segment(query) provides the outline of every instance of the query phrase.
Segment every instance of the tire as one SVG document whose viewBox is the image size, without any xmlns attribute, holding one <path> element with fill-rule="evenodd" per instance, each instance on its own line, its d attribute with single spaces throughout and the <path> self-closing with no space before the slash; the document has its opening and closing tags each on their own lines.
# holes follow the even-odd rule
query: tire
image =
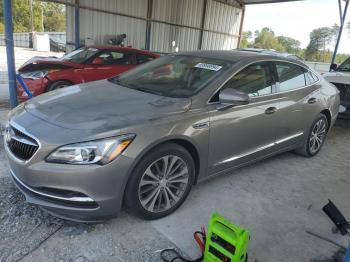
<svg viewBox="0 0 350 262">
<path fill-rule="evenodd" d="M 313 122 L 309 131 L 307 138 L 302 147 L 296 150 L 297 153 L 303 156 L 308 157 L 312 157 L 318 154 L 320 151 L 326 139 L 329 127 L 329 123 L 327 118 L 324 114 L 320 113 Z M 315 138 L 317 137 L 318 139 Z M 317 147 L 315 146 L 318 145 Z"/>
<path fill-rule="evenodd" d="M 74 84 L 68 81 L 62 80 L 60 81 L 58 81 L 53 83 L 48 87 L 46 92 L 48 92 L 62 88 L 64 88 L 64 87 L 73 85 Z"/>
<path fill-rule="evenodd" d="M 187 197 L 194 182 L 195 176 L 195 167 L 193 159 L 189 152 L 184 148 L 174 143 L 166 143 L 155 148 L 148 153 L 140 161 L 132 173 L 125 190 L 125 203 L 128 210 L 137 216 L 147 220 L 151 220 L 161 218 L 170 214 L 180 207 Z M 169 174 L 164 176 L 164 172 Z M 167 161 L 168 165 L 164 165 Z"/>
</svg>

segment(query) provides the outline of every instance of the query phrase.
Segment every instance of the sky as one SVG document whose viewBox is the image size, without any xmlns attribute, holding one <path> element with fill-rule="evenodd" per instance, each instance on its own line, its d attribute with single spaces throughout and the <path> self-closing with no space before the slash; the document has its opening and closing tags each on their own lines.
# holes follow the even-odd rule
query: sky
<svg viewBox="0 0 350 262">
<path fill-rule="evenodd" d="M 299 1 L 283 3 L 249 5 L 246 7 L 246 11 L 243 28 L 244 31 L 252 31 L 259 30 L 264 27 L 269 27 L 274 31 L 276 35 L 281 35 L 295 38 L 301 42 L 301 47 L 305 48 L 309 42 L 309 34 L 313 29 L 326 26 L 330 27 L 336 23 L 339 25 L 340 21 L 338 5 L 338 0 L 305 0 L 303 1 Z M 345 53 L 350 54 L 350 36 L 345 28 L 344 29 L 339 47 L 338 53 Z M 346 18 L 346 22 L 350 21 L 350 6 Z M 344 8 L 345 0 L 343 1 L 343 10 Z"/>
</svg>

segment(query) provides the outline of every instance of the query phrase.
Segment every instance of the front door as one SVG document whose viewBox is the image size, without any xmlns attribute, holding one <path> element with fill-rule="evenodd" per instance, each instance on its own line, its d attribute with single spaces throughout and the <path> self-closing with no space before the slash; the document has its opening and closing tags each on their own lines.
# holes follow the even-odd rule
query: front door
<svg viewBox="0 0 350 262">
<path fill-rule="evenodd" d="M 240 165 L 267 155 L 273 152 L 276 138 L 277 113 L 279 109 L 279 97 L 275 92 L 276 88 L 273 73 L 273 68 L 271 62 L 262 62 L 250 65 L 235 75 L 225 84 L 221 90 L 231 88 L 245 92 L 251 97 L 250 103 L 246 105 L 235 106 L 221 111 L 216 108 L 218 101 L 211 104 L 210 113 L 210 133 L 209 156 L 209 172 L 212 174 Z"/>
</svg>

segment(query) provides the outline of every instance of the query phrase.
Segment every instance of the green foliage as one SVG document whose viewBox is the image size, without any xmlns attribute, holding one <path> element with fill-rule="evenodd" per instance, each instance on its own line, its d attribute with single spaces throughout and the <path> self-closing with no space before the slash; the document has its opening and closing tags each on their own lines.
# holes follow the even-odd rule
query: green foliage
<svg viewBox="0 0 350 262">
<path fill-rule="evenodd" d="M 269 28 L 262 28 L 261 31 L 258 31 L 258 29 L 255 33 L 255 37 L 253 47 L 256 48 L 273 49 L 277 51 L 284 52 L 285 50 L 284 46 L 279 42 L 273 31 Z"/>
<path fill-rule="evenodd" d="M 300 49 L 300 41 L 297 40 L 290 37 L 280 36 L 277 37 L 279 43 L 284 47 L 285 52 L 293 54 L 297 54 Z"/>
<path fill-rule="evenodd" d="M 246 31 L 248 32 L 244 32 L 243 31 L 241 40 L 240 45 L 241 48 L 246 48 L 251 47 L 250 39 L 252 38 L 252 32 L 250 31 Z"/>
<path fill-rule="evenodd" d="M 3 33 L 5 30 L 4 25 L 1 21 L 0 23 L 0 33 Z"/>
<path fill-rule="evenodd" d="M 305 56 L 306 59 L 310 61 L 324 61 L 322 62 L 328 61 L 328 54 L 326 51 L 327 46 L 328 46 L 334 43 L 339 30 L 339 26 L 335 24 L 333 27 L 323 27 L 315 29 L 310 33 L 310 41 L 306 49 Z"/>
<path fill-rule="evenodd" d="M 310 42 L 307 48 L 305 49 L 300 48 L 300 41 L 297 40 L 290 37 L 282 36 L 276 36 L 274 32 L 269 28 L 263 28 L 254 32 L 254 40 L 251 31 L 243 32 L 240 47 L 245 48 L 249 47 L 267 49 L 273 49 L 277 51 L 295 54 L 309 61 L 325 62 L 330 63 L 332 58 L 333 53 L 326 48 L 335 43 L 339 28 L 339 26 L 335 24 L 331 27 L 326 27 L 314 29 L 310 34 Z M 336 59 L 336 63 L 339 64 L 350 56 L 347 54 L 337 54 Z M 348 24 L 349 35 L 350 33 L 350 21 Z"/>
<path fill-rule="evenodd" d="M 37 32 L 48 31 L 65 31 L 65 10 L 64 6 L 59 4 L 42 2 L 38 0 L 33 0 L 33 30 Z M 14 32 L 32 32 L 31 23 L 31 15 L 30 0 L 12 0 L 12 8 L 13 28 Z M 3 20 L 3 1 L 0 1 L 0 16 Z M 4 33 L 4 27 L 2 22 L 0 22 L 0 33 Z"/>
<path fill-rule="evenodd" d="M 43 9 L 44 21 L 44 31 L 47 31 L 52 32 L 54 31 L 59 32 L 63 32 L 66 30 L 65 9 L 63 5 L 60 5 L 55 3 L 43 2 L 42 5 Z"/>
<path fill-rule="evenodd" d="M 275 36 L 275 33 L 269 28 L 262 28 L 260 31 L 258 30 L 254 32 L 254 38 L 251 42 L 252 34 L 250 31 L 246 32 L 243 32 L 240 48 L 245 48 L 249 47 L 267 49 L 272 49 L 277 51 L 297 54 L 300 50 L 300 42 L 297 40 L 290 37 L 280 36 Z"/>
</svg>

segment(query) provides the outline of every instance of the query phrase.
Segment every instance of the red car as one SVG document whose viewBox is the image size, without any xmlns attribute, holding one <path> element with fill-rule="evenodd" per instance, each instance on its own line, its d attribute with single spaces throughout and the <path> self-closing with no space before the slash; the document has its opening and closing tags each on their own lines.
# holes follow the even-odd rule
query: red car
<svg viewBox="0 0 350 262">
<path fill-rule="evenodd" d="M 70 53 L 65 55 L 61 58 L 54 58 L 34 57 L 19 68 L 19 72 L 27 85 L 34 96 L 50 91 L 72 85 L 87 82 L 108 78 L 122 73 L 138 65 L 152 60 L 160 56 L 150 52 L 132 48 L 119 47 L 113 46 L 89 46 L 80 48 Z M 28 99 L 28 95 L 18 83 L 17 90 L 17 96 L 19 101 L 24 101 Z"/>
</svg>

